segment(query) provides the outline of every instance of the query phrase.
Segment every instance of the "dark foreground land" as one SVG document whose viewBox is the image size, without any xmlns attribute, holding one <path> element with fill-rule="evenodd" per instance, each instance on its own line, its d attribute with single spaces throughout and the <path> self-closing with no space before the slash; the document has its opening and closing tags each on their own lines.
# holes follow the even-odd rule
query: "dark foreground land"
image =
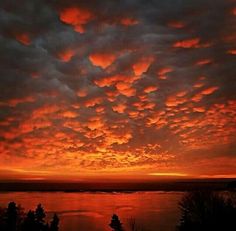
<svg viewBox="0 0 236 231">
<path fill-rule="evenodd" d="M 20 181 L 0 182 L 0 191 L 5 192 L 11 192 L 16 191 L 20 192 L 31 191 L 42 191 L 48 192 L 52 191 L 75 192 L 79 192 L 90 191 L 94 192 L 98 191 L 107 192 L 111 192 L 118 191 L 123 192 L 146 191 L 184 191 L 205 190 L 224 191 L 235 187 L 235 179 L 214 179 L 210 180 L 208 179 L 204 180 L 204 179 L 189 180 L 185 179 L 186 180 L 164 180 L 157 182 L 152 181 L 146 182 L 89 182 L 77 182 L 79 183 L 71 182 L 73 183 L 63 182 L 33 181 Z"/>
<path fill-rule="evenodd" d="M 223 196 L 221 192 L 216 192 L 204 190 L 187 192 L 179 202 L 180 218 L 173 231 L 207 231 L 211 230 L 218 231 L 236 231 L 236 202 L 235 191 L 229 192 Z M 8 207 L 0 207 L 0 231 L 60 231 L 60 219 L 56 213 L 53 217 L 49 222 L 46 218 L 47 214 L 41 204 L 38 204 L 35 210 L 26 211 L 19 205 L 14 202 L 9 202 Z M 143 229 L 141 225 L 137 225 L 135 218 L 131 218 L 129 221 L 128 226 L 124 227 L 118 215 L 113 214 L 110 223 L 107 223 L 107 227 L 109 227 L 111 231 L 148 231 L 148 229 Z M 155 230 L 158 231 L 158 227 L 155 227 Z M 82 230 L 78 228 L 78 230 Z"/>
</svg>

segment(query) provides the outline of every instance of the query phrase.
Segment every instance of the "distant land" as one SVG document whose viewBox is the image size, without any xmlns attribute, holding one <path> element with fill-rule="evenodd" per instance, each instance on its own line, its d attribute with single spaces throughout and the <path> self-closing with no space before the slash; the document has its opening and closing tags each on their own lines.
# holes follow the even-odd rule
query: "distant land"
<svg viewBox="0 0 236 231">
<path fill-rule="evenodd" d="M 63 182 L 41 181 L 0 181 L 0 192 L 12 192 L 16 191 L 21 192 L 32 191 L 49 192 L 53 191 L 74 192 L 82 192 L 86 191 L 97 192 L 123 192 L 146 191 L 180 191 L 203 190 L 228 190 L 230 183 L 236 181 L 236 179 L 185 179 L 183 180 L 172 180 L 152 181 L 144 182 L 140 181 L 130 182 L 113 182 L 109 181 L 105 182 Z"/>
</svg>

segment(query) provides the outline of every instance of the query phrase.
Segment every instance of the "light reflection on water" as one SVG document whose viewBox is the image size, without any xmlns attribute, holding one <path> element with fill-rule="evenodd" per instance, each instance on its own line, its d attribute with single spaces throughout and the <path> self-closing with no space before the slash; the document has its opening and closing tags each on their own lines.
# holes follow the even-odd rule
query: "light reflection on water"
<svg viewBox="0 0 236 231">
<path fill-rule="evenodd" d="M 108 225 L 112 214 L 115 213 L 119 216 L 123 224 L 127 227 L 128 219 L 132 217 L 136 219 L 137 223 L 146 230 L 151 231 L 173 231 L 178 221 L 179 217 L 178 203 L 184 193 L 176 192 L 147 192 L 125 193 L 96 193 L 86 192 L 80 193 L 48 192 L 16 192 L 10 193 L 0 193 L 0 206 L 6 206 L 9 201 L 14 201 L 18 204 L 20 204 L 26 209 L 24 210 L 34 209 L 38 203 L 42 203 L 50 218 L 54 212 L 57 212 L 60 218 L 60 231 L 109 231 L 111 230 Z"/>
</svg>

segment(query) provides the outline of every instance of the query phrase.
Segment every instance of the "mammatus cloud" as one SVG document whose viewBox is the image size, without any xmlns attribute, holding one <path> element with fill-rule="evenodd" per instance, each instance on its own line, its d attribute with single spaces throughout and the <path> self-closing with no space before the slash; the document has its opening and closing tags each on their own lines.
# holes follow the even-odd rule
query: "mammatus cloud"
<svg viewBox="0 0 236 231">
<path fill-rule="evenodd" d="M 148 4 L 143 1 L 134 1 L 126 0 L 121 3 L 106 1 L 86 1 L 64 1 L 48 2 L 36 0 L 24 0 L 21 8 L 16 1 L 1 1 L 0 18 L 0 151 L 1 155 L 0 168 L 5 169 L 1 175 L 29 175 L 36 178 L 60 177 L 60 172 L 79 177 L 116 176 L 130 175 L 134 177 L 155 177 L 164 175 L 189 176 L 230 176 L 235 175 L 236 128 L 235 65 L 236 50 L 235 41 L 236 4 L 231 0 L 215 0 L 213 6 L 211 0 L 157 1 Z"/>
</svg>

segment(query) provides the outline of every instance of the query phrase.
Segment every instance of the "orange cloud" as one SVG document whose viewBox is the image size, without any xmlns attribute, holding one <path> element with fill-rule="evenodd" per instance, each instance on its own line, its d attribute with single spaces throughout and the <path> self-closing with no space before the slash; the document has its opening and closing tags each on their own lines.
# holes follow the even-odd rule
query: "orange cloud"
<svg viewBox="0 0 236 231">
<path fill-rule="evenodd" d="M 173 71 L 173 69 L 169 67 L 165 67 L 163 68 L 162 68 L 157 72 L 159 76 L 160 75 L 164 75 Z"/>
<path fill-rule="evenodd" d="M 24 103 L 30 103 L 35 102 L 35 98 L 32 96 L 26 96 L 28 97 L 21 98 L 17 98 L 11 99 L 8 101 L 8 105 L 12 107 L 14 107 L 19 104 Z"/>
<path fill-rule="evenodd" d="M 203 66 L 201 65 L 206 65 L 212 63 L 212 60 L 210 59 L 203 59 L 198 61 L 197 60 L 196 65 Z"/>
<path fill-rule="evenodd" d="M 116 55 L 109 53 L 94 53 L 89 55 L 89 59 L 94 66 L 98 66 L 104 69 L 111 65 L 115 60 L 116 59 Z"/>
<path fill-rule="evenodd" d="M 134 96 L 136 93 L 136 89 L 131 87 L 133 86 L 129 83 L 125 82 L 118 82 L 116 85 L 117 90 L 121 93 L 120 94 L 124 95 L 128 97 Z"/>
<path fill-rule="evenodd" d="M 28 122 L 28 120 L 21 123 L 19 129 L 20 127 L 20 132 L 25 133 L 27 133 L 32 132 L 32 131 L 37 129 L 50 127 L 52 124 L 51 122 L 45 119 L 39 119 L 37 120 L 29 120 Z"/>
<path fill-rule="evenodd" d="M 149 86 L 145 88 L 144 89 L 145 94 L 146 93 L 150 93 L 157 90 L 159 88 L 156 86 Z"/>
<path fill-rule="evenodd" d="M 85 107 L 94 107 L 94 106 L 102 103 L 103 101 L 104 100 L 100 97 L 95 97 L 97 98 L 92 98 L 86 101 L 85 103 Z"/>
<path fill-rule="evenodd" d="M 73 56 L 74 56 L 75 52 L 75 51 L 68 49 L 70 50 L 67 50 L 63 51 L 58 54 L 58 57 L 61 61 L 66 62 L 70 61 Z"/>
<path fill-rule="evenodd" d="M 205 112 L 205 108 L 203 107 L 194 107 L 193 110 L 195 112 L 201 112 L 199 113 Z"/>
<path fill-rule="evenodd" d="M 111 90 L 107 90 L 109 91 L 105 91 L 105 93 L 107 97 L 108 101 L 113 102 L 117 99 L 116 98 L 119 94 L 119 92 L 117 91 Z"/>
<path fill-rule="evenodd" d="M 151 64 L 154 60 L 154 58 L 150 56 L 146 57 L 142 57 L 139 61 L 134 64 L 133 65 L 132 67 L 135 74 L 137 76 L 141 75 L 146 72 Z"/>
<path fill-rule="evenodd" d="M 134 76 L 129 76 L 118 74 L 119 75 L 115 75 L 101 78 L 94 81 L 97 86 L 102 87 L 108 87 L 114 85 L 119 82 L 132 83 L 138 79 L 138 77 Z"/>
<path fill-rule="evenodd" d="M 117 112 L 118 113 L 124 113 L 125 109 L 126 109 L 126 105 L 122 104 L 120 104 L 112 106 L 113 111 Z"/>
<path fill-rule="evenodd" d="M 188 39 L 180 41 L 178 41 L 172 45 L 174 46 L 172 47 L 179 48 L 197 48 L 199 47 L 200 39 L 198 38 L 194 38 L 192 39 Z"/>
<path fill-rule="evenodd" d="M 139 23 L 139 21 L 135 19 L 127 17 L 123 18 L 120 20 L 120 22 L 121 24 L 125 26 L 131 26 L 135 25 Z"/>
<path fill-rule="evenodd" d="M 83 132 L 82 124 L 78 121 L 70 120 L 66 121 L 63 123 L 63 125 L 64 127 L 69 128 L 75 131 L 79 132 Z"/>
<path fill-rule="evenodd" d="M 95 107 L 97 108 L 95 109 L 97 113 L 101 113 L 100 114 L 105 112 L 105 109 L 107 109 L 103 106 L 97 106 L 99 107 Z"/>
<path fill-rule="evenodd" d="M 200 88 L 204 86 L 204 83 L 200 82 L 196 83 L 192 86 L 195 88 Z"/>
<path fill-rule="evenodd" d="M 91 130 L 101 129 L 105 124 L 104 125 L 104 120 L 102 118 L 98 117 L 92 117 L 94 118 L 90 118 L 86 125 L 87 125 L 87 127 Z"/>
<path fill-rule="evenodd" d="M 167 25 L 172 28 L 179 29 L 181 29 L 185 27 L 185 23 L 181 21 L 170 21 L 170 23 L 169 21 Z"/>
<path fill-rule="evenodd" d="M 28 46 L 31 44 L 31 40 L 29 34 L 27 33 L 21 33 L 16 35 L 16 40 L 22 44 Z"/>
<path fill-rule="evenodd" d="M 178 96 L 175 94 L 176 95 L 172 95 L 167 98 L 166 103 L 165 101 L 166 106 L 170 107 L 174 107 L 180 105 L 178 104 L 182 104 L 186 102 L 187 101 L 186 99 L 181 97 L 182 96 Z"/>
<path fill-rule="evenodd" d="M 67 110 L 69 111 L 65 111 L 59 114 L 61 115 L 61 116 L 65 118 L 74 118 L 78 117 L 78 114 L 73 111 L 71 111 Z"/>
<path fill-rule="evenodd" d="M 78 95 L 76 96 L 83 97 L 87 96 L 88 92 L 88 89 L 84 88 L 79 89 L 76 93 Z"/>
<path fill-rule="evenodd" d="M 231 49 L 233 50 L 228 50 L 227 53 L 232 55 L 236 55 L 236 49 Z"/>
<path fill-rule="evenodd" d="M 66 8 L 60 11 L 60 20 L 65 23 L 73 26 L 73 27 L 76 32 L 84 33 L 85 32 L 84 25 L 85 25 L 91 21 L 94 17 L 94 16 L 91 11 L 88 10 L 83 8 L 77 7 L 68 7 L 70 8 Z"/>
<path fill-rule="evenodd" d="M 132 106 L 137 107 L 135 108 L 139 111 L 142 111 L 146 109 L 150 109 L 150 110 L 155 108 L 156 104 L 152 102 L 145 103 L 143 102 L 136 102 L 132 104 L 134 105 Z"/>
<path fill-rule="evenodd" d="M 164 79 L 162 80 L 167 79 L 166 73 L 167 74 L 173 71 L 173 69 L 169 67 L 165 67 L 163 68 L 162 68 L 157 71 L 157 75 L 159 76 L 159 79 Z"/>
<path fill-rule="evenodd" d="M 209 88 L 208 88 L 202 91 L 201 94 L 205 95 L 209 95 L 213 93 L 220 88 L 216 86 L 214 86 Z"/>
<path fill-rule="evenodd" d="M 199 102 L 203 97 L 203 96 L 212 94 L 213 93 L 220 88 L 216 86 L 212 87 L 210 87 L 206 89 L 205 89 L 198 93 L 193 97 L 192 96 L 192 101 L 197 102 Z"/>
<path fill-rule="evenodd" d="M 32 118 L 42 118 L 44 116 L 49 116 L 47 115 L 52 114 L 59 111 L 60 109 L 61 108 L 57 105 L 45 105 L 36 109 L 32 112 Z"/>
</svg>

